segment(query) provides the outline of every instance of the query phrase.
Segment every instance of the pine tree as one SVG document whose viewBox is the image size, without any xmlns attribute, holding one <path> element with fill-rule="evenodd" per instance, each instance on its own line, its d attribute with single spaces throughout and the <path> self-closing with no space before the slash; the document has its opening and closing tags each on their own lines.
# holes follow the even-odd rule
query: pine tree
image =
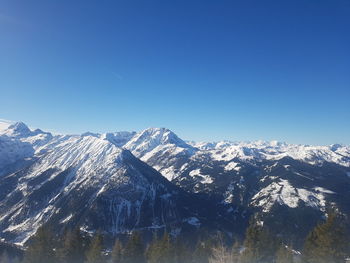
<svg viewBox="0 0 350 263">
<path fill-rule="evenodd" d="M 174 243 L 174 248 L 175 252 L 174 261 L 176 263 L 190 263 L 192 259 L 192 251 L 190 251 L 189 247 L 183 239 L 177 238 Z"/>
<path fill-rule="evenodd" d="M 51 231 L 48 227 L 44 226 L 41 226 L 37 231 L 26 251 L 24 259 L 24 262 L 29 263 L 41 263 L 54 262 L 56 261 L 54 252 L 54 248 L 53 235 Z"/>
<path fill-rule="evenodd" d="M 103 246 L 103 236 L 99 233 L 97 234 L 96 234 L 92 241 L 86 254 L 86 262 L 89 263 L 101 263 L 103 260 L 102 252 Z"/>
<path fill-rule="evenodd" d="M 347 241 L 346 230 L 344 226 L 340 216 L 334 213 L 330 213 L 327 219 L 324 223 L 317 225 L 309 234 L 306 239 L 304 246 L 303 253 L 304 257 L 304 261 L 310 263 L 330 263 L 328 262 L 337 263 L 343 263 L 347 255 L 347 250 L 346 245 Z"/>
<path fill-rule="evenodd" d="M 11 263 L 11 260 L 6 250 L 1 254 L 0 261 L 0 263 Z"/>
<path fill-rule="evenodd" d="M 195 263 L 209 263 L 209 259 L 212 255 L 212 250 L 213 244 L 212 240 L 208 240 L 204 241 L 199 240 L 197 243 L 195 250 L 194 250 L 192 262 Z"/>
<path fill-rule="evenodd" d="M 128 241 L 125 247 L 123 255 L 123 263 L 142 263 L 146 262 L 145 260 L 143 244 L 141 236 L 138 232 L 133 232 Z"/>
<path fill-rule="evenodd" d="M 84 262 L 84 240 L 80 232 L 79 228 L 74 229 L 76 230 L 71 231 L 67 231 L 64 237 L 63 241 L 63 245 L 58 251 L 58 257 L 62 263 L 69 263 L 73 262 L 76 263 L 80 263 Z"/>
<path fill-rule="evenodd" d="M 122 243 L 117 239 L 114 244 L 111 256 L 111 263 L 120 263 L 122 262 L 123 250 Z"/>
<path fill-rule="evenodd" d="M 276 263 L 293 263 L 293 254 L 288 249 L 285 245 L 281 244 L 276 253 Z"/>
<path fill-rule="evenodd" d="M 267 229 L 251 220 L 250 225 L 246 232 L 246 237 L 244 243 L 245 250 L 243 252 L 241 256 L 241 263 L 268 263 L 273 262 L 275 256 L 276 246 L 276 242 L 271 235 Z"/>
<path fill-rule="evenodd" d="M 161 250 L 160 245 L 160 241 L 157 236 L 158 235 L 154 235 L 152 241 L 149 245 L 146 252 L 147 262 L 150 263 L 158 262 L 158 261 L 160 257 L 161 252 L 159 251 Z"/>
<path fill-rule="evenodd" d="M 22 262 L 19 257 L 14 257 L 13 259 L 12 257 L 11 263 L 18 263 Z"/>
<path fill-rule="evenodd" d="M 232 248 L 232 261 L 233 263 L 237 263 L 239 262 L 241 253 L 240 254 L 241 248 L 241 243 L 237 240 L 236 240 L 233 245 Z"/>
<path fill-rule="evenodd" d="M 148 261 L 150 263 L 175 263 L 176 258 L 175 255 L 175 248 L 173 244 L 170 239 L 170 237 L 168 233 L 164 233 L 162 239 L 160 239 L 154 238 L 148 249 L 147 253 Z"/>
</svg>

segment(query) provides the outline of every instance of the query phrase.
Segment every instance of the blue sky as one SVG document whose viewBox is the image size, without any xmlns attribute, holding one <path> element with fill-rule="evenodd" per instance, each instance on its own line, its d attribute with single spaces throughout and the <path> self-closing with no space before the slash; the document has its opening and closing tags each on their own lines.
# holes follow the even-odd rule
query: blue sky
<svg viewBox="0 0 350 263">
<path fill-rule="evenodd" d="M 88 130 L 98 132 L 120 130 L 139 130 L 149 127 L 168 127 L 184 139 L 199 140 L 278 140 L 296 143 L 321 144 L 341 143 L 350 144 L 350 2 L 346 0 L 325 1 L 321 0 L 254 1 L 250 0 L 215 1 L 195 0 L 158 1 L 110 0 L 99 1 L 81 0 L 49 0 L 35 1 L 1 0 L 0 8 L 0 118 L 23 121 L 34 127 L 68 133 L 79 133 Z"/>
</svg>

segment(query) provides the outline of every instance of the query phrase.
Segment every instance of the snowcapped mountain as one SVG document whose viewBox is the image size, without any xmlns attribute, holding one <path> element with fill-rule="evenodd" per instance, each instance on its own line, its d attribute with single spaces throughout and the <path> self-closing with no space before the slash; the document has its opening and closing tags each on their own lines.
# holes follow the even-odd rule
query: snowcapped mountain
<svg viewBox="0 0 350 263">
<path fill-rule="evenodd" d="M 318 165 L 324 162 L 330 162 L 345 166 L 350 166 L 350 147 L 337 144 L 328 146 L 321 146 L 299 145 L 283 143 L 275 141 L 267 142 L 262 141 L 250 142 L 231 142 L 224 141 L 216 143 L 192 143 L 192 146 L 205 151 L 210 151 L 213 159 L 226 161 L 235 158 L 248 161 L 277 160 L 288 157 L 312 164 Z"/>
<path fill-rule="evenodd" d="M 178 171 L 173 169 L 175 163 L 179 163 L 182 160 L 187 160 L 187 158 L 193 155 L 198 150 L 187 144 L 171 131 L 164 128 L 149 128 L 137 134 L 129 141 L 123 147 L 131 151 L 136 156 L 160 172 L 170 181 L 177 175 Z"/>
<path fill-rule="evenodd" d="M 49 222 L 61 231 L 68 226 L 79 226 L 86 232 L 101 229 L 112 236 L 135 229 L 146 231 L 165 228 L 176 233 L 195 230 L 203 226 L 214 229 L 225 229 L 232 232 L 243 233 L 250 214 L 255 213 L 268 225 L 281 235 L 296 235 L 295 240 L 306 234 L 326 212 L 327 206 L 335 206 L 344 213 L 350 215 L 350 147 L 341 145 L 321 146 L 296 145 L 277 142 L 231 142 L 203 143 L 185 142 L 170 130 L 163 128 L 150 128 L 140 132 L 119 132 L 100 134 L 88 132 L 81 135 L 53 135 L 38 129 L 33 131 L 23 123 L 0 122 L 0 238 L 22 244 L 32 235 L 41 224 Z M 287 219 L 289 224 L 282 224 Z"/>
<path fill-rule="evenodd" d="M 144 152 L 140 157 L 147 163 L 159 171 L 172 182 L 191 193 L 204 194 L 225 207 L 227 215 L 235 212 L 234 206 L 242 206 L 252 213 L 258 213 L 262 219 L 277 232 L 289 235 L 296 233 L 303 235 L 323 217 L 328 206 L 334 206 L 350 216 L 350 147 L 341 145 L 321 146 L 296 145 L 277 142 L 230 142 L 224 141 L 216 143 L 196 143 L 190 142 L 186 145 L 169 143 L 160 143 L 148 152 Z M 289 228 L 279 223 L 289 221 Z M 300 215 L 308 215 L 307 219 Z"/>
<path fill-rule="evenodd" d="M 116 146 L 116 142 L 120 143 L 120 138 L 129 137 L 127 133 L 117 133 L 110 135 L 86 135 L 81 136 L 67 135 L 61 135 L 53 136 L 47 133 L 33 132 L 21 123 L 16 123 L 4 131 L 1 137 L 12 142 L 8 144 L 0 144 L 1 152 L 17 152 L 16 158 L 12 158 L 10 163 L 13 167 L 19 162 L 19 169 L 3 174 L 0 178 L 0 222 L 1 238 L 23 245 L 42 223 L 50 223 L 60 232 L 68 225 L 79 225 L 81 229 L 88 232 L 100 229 L 106 233 L 112 235 L 129 231 L 135 229 L 149 230 L 167 227 L 169 231 L 181 232 L 182 229 L 196 229 L 201 225 L 205 225 L 210 217 L 205 210 L 200 200 L 183 191 L 171 183 L 155 170 L 132 155 L 129 151 Z M 24 144 L 30 148 L 12 147 Z M 1 163 L 9 156 L 3 155 Z"/>
</svg>

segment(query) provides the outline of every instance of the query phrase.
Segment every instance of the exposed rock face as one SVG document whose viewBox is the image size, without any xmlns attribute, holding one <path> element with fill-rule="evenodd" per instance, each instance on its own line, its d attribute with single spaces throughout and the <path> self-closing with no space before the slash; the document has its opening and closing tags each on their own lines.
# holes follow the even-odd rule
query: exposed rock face
<svg viewBox="0 0 350 263">
<path fill-rule="evenodd" d="M 32 131 L 24 123 L 15 123 L 0 131 L 0 237 L 10 242 L 23 244 L 43 223 L 49 222 L 61 231 L 67 226 L 78 226 L 83 230 L 89 232 L 99 229 L 110 235 L 114 235 L 136 229 L 146 231 L 165 228 L 175 234 L 193 231 L 202 227 L 214 230 L 220 229 L 232 233 L 242 233 L 251 213 L 257 213 L 261 220 L 278 232 L 298 239 L 306 234 L 324 214 L 328 205 L 332 204 L 346 214 L 350 214 L 350 147 L 340 145 L 322 146 L 290 145 L 285 143 L 269 142 L 236 143 L 230 142 L 208 143 L 187 143 L 166 128 L 150 128 L 139 133 L 131 132 L 119 132 L 102 134 L 88 133 L 80 135 L 55 135 L 39 130 Z M 289 224 L 283 224 L 287 219 Z"/>
</svg>

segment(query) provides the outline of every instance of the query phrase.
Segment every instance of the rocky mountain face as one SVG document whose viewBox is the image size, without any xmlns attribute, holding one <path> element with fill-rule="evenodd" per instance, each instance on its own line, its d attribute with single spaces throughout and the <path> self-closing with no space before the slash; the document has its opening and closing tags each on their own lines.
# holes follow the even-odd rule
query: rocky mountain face
<svg viewBox="0 0 350 263">
<path fill-rule="evenodd" d="M 350 147 L 341 145 L 321 146 L 293 145 L 276 142 L 237 142 L 200 143 L 186 142 L 166 128 L 152 128 L 139 132 L 119 132 L 102 134 L 86 133 L 79 135 L 55 135 L 39 130 L 32 130 L 22 123 L 13 123 L 8 125 L 0 125 L 0 194 L 0 238 L 11 243 L 24 244 L 41 224 L 50 223 L 59 233 L 66 227 L 78 226 L 87 233 L 100 230 L 112 236 L 137 229 L 146 233 L 159 229 L 165 229 L 175 235 L 189 233 L 202 229 L 221 230 L 231 235 L 242 234 L 252 214 L 283 237 L 287 236 L 297 241 L 305 235 L 327 212 L 327 207 L 332 206 L 345 214 L 350 215 Z"/>
<path fill-rule="evenodd" d="M 158 145 L 156 149 L 142 154 L 132 151 L 135 155 L 159 171 L 172 182 L 188 192 L 201 194 L 206 196 L 225 208 L 226 214 L 231 214 L 236 218 L 240 217 L 234 207 L 244 207 L 249 214 L 256 214 L 260 221 L 268 226 L 279 235 L 287 237 L 297 242 L 301 240 L 315 224 L 327 214 L 327 209 L 331 206 L 350 216 L 350 147 L 341 145 L 321 146 L 295 145 L 276 142 L 259 142 L 248 142 L 188 143 L 187 146 L 166 143 Z"/>
</svg>

